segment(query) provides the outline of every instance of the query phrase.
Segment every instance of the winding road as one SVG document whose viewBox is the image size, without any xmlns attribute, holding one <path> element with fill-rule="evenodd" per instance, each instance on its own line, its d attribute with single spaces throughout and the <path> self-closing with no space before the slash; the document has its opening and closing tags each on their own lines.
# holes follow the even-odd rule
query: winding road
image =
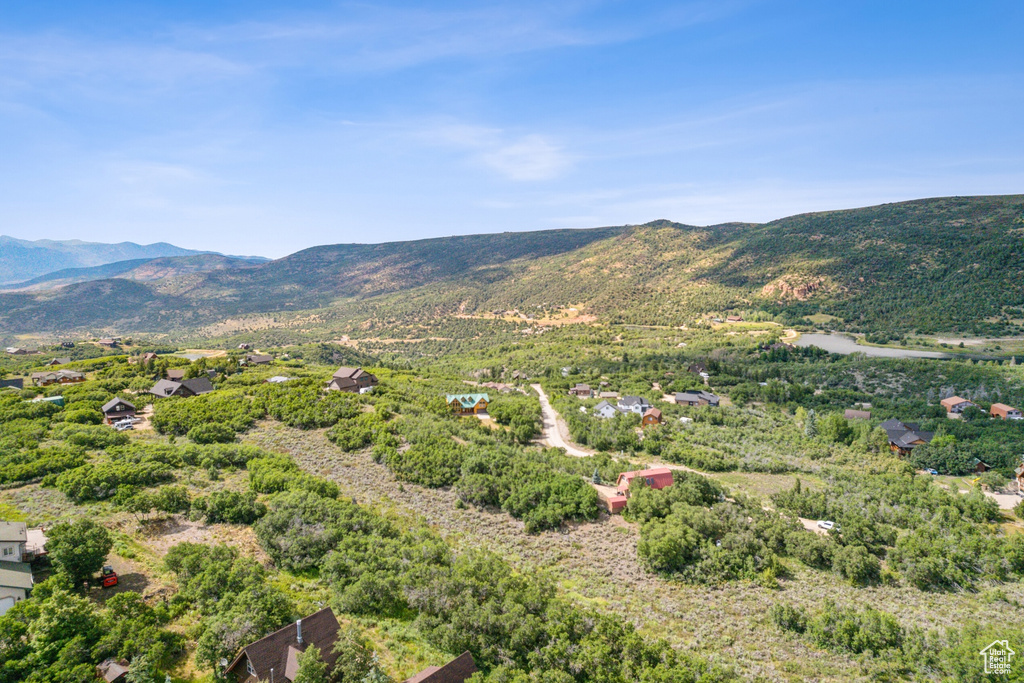
<svg viewBox="0 0 1024 683">
<path fill-rule="evenodd" d="M 542 411 L 543 437 L 539 440 L 548 446 L 564 449 L 568 455 L 579 457 L 585 457 L 593 455 L 594 451 L 587 450 L 572 444 L 568 439 L 567 429 L 552 406 L 540 383 L 530 385 L 538 394 Z M 564 429 L 566 433 L 562 434 Z"/>
</svg>

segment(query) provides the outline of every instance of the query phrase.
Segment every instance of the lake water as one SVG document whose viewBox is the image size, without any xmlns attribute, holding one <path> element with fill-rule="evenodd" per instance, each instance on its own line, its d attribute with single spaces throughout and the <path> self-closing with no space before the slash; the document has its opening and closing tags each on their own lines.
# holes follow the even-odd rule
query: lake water
<svg viewBox="0 0 1024 683">
<path fill-rule="evenodd" d="M 941 359 L 950 358 L 950 354 L 935 352 L 875 347 L 858 345 L 853 338 L 840 334 L 802 334 L 795 344 L 796 346 L 805 347 L 815 346 L 832 353 L 847 355 L 853 353 L 862 353 L 868 356 L 877 357 L 904 358 L 924 358 Z"/>
</svg>

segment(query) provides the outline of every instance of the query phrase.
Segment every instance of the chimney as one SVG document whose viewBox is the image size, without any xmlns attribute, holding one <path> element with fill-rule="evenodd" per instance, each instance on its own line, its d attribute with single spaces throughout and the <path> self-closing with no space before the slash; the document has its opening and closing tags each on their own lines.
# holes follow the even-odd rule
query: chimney
<svg viewBox="0 0 1024 683">
<path fill-rule="evenodd" d="M 299 645 L 303 644 L 302 627 L 302 620 L 298 619 L 296 623 L 297 634 L 296 638 Z"/>
</svg>

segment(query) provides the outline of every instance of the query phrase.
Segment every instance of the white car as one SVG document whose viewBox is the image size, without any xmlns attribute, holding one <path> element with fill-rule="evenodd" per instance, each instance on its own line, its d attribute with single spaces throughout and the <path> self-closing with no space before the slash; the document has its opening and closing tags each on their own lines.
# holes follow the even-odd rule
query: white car
<svg viewBox="0 0 1024 683">
<path fill-rule="evenodd" d="M 113 425 L 116 430 L 120 432 L 121 431 L 132 430 L 134 427 L 132 422 L 127 420 L 124 420 L 117 422 Z"/>
<path fill-rule="evenodd" d="M 825 531 L 831 530 L 835 527 L 835 523 L 832 521 L 822 520 L 817 522 L 817 526 L 822 529 L 827 530 Z"/>
</svg>

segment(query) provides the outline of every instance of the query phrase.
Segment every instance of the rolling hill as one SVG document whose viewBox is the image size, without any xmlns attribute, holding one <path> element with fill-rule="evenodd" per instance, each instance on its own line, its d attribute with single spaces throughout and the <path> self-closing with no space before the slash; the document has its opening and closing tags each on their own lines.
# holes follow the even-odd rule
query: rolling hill
<svg viewBox="0 0 1024 683">
<path fill-rule="evenodd" d="M 577 305 L 606 321 L 677 325 L 697 315 L 734 310 L 759 311 L 797 322 L 804 315 L 823 313 L 842 319 L 835 324 L 850 329 L 890 333 L 953 331 L 1008 334 L 1019 331 L 1024 306 L 1024 195 L 927 199 L 858 209 L 802 214 L 763 224 L 734 223 L 701 228 L 661 220 L 639 226 L 476 235 L 373 245 L 337 245 L 317 247 L 250 268 L 217 270 L 143 281 L 115 278 L 68 285 L 52 291 L 0 293 L 0 324 L 12 333 L 103 328 L 140 332 L 186 329 L 242 314 L 330 308 L 335 311 L 356 310 L 392 320 L 542 305 Z"/>
</svg>

